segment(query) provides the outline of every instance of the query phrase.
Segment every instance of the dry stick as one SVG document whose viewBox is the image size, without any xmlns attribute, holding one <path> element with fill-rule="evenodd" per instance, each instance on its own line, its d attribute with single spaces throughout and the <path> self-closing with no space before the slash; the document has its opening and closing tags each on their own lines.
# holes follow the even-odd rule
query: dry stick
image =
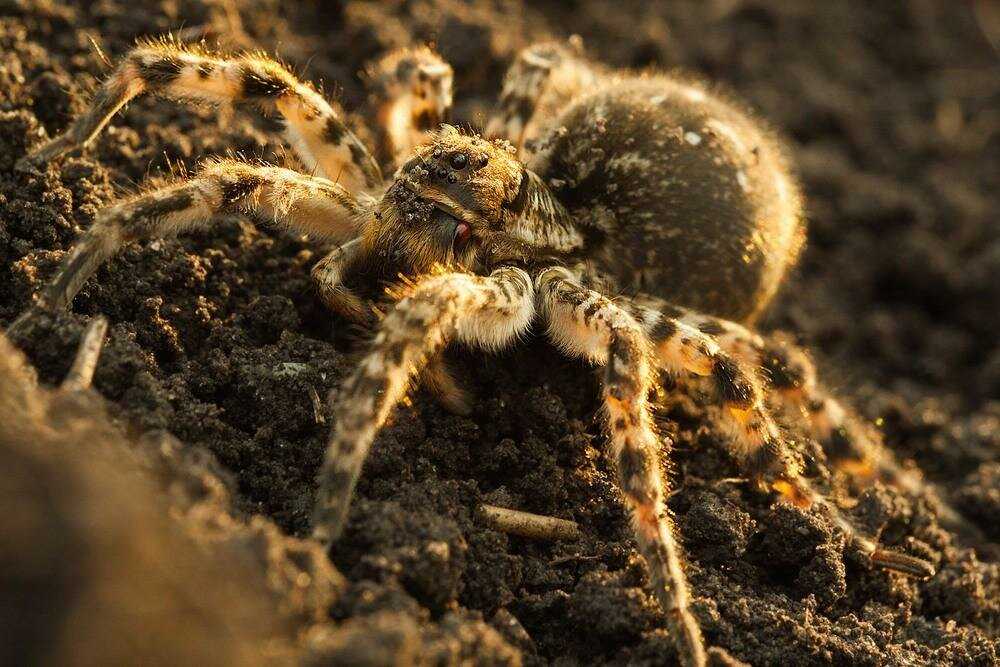
<svg viewBox="0 0 1000 667">
<path fill-rule="evenodd" d="M 581 538 L 581 532 L 577 523 L 573 521 L 535 514 L 484 504 L 479 507 L 480 514 L 488 526 L 499 531 L 533 539 L 552 540 L 575 540 Z"/>
<path fill-rule="evenodd" d="M 91 384 L 105 339 L 108 326 L 108 322 L 106 318 L 99 316 L 92 319 L 83 333 L 77 354 L 70 370 L 61 385 L 61 390 L 65 392 L 81 391 L 87 389 Z"/>
<path fill-rule="evenodd" d="M 309 393 L 312 403 L 314 414 L 314 419 L 317 424 L 325 424 L 326 420 L 323 406 L 317 391 L 313 386 L 309 386 Z"/>
</svg>

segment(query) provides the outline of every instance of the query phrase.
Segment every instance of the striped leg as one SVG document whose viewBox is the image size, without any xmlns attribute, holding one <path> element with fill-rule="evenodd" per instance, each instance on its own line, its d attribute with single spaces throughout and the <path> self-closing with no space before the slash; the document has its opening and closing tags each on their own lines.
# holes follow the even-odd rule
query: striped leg
<svg viewBox="0 0 1000 667">
<path fill-rule="evenodd" d="M 658 462 L 658 452 L 663 445 L 655 433 L 648 405 L 648 394 L 655 380 L 651 367 L 652 350 L 642 328 L 633 317 L 603 296 L 581 286 L 566 269 L 554 268 L 542 272 L 536 280 L 540 313 L 545 320 L 549 337 L 567 354 L 585 358 L 605 366 L 603 396 L 609 422 L 612 447 L 620 488 L 632 511 L 639 547 L 647 561 L 654 590 L 673 632 L 682 665 L 706 665 L 706 654 L 699 626 L 689 609 L 689 592 L 681 561 L 681 550 L 674 537 L 674 531 L 666 509 L 662 475 Z"/>
<path fill-rule="evenodd" d="M 523 270 L 503 267 L 484 277 L 463 273 L 443 273 L 422 278 L 413 285 L 383 320 L 371 349 L 352 376 L 344 383 L 334 414 L 335 424 L 326 456 L 318 475 L 318 496 L 313 519 L 314 537 L 326 543 L 336 540 L 343 530 L 354 488 L 373 439 L 395 406 L 405 395 L 410 379 L 422 370 L 429 360 L 453 340 L 480 348 L 499 349 L 510 343 L 528 327 L 534 313 L 533 290 L 530 279 Z"/>
<path fill-rule="evenodd" d="M 384 164 L 398 166 L 410 155 L 416 146 L 428 140 L 441 124 L 449 120 L 453 99 L 453 72 L 451 66 L 428 47 L 401 49 L 391 52 L 368 67 L 365 73 L 370 92 L 369 105 L 376 115 L 380 137 L 380 156 Z"/>
<path fill-rule="evenodd" d="M 735 439 L 755 475 L 766 473 L 774 488 L 790 501 L 803 506 L 819 505 L 825 508 L 839 528 L 868 554 L 874 564 L 920 578 L 933 574 L 933 567 L 924 561 L 881 548 L 877 543 L 860 534 L 837 507 L 800 475 L 799 467 L 786 452 L 786 446 L 766 406 L 763 385 L 758 379 L 762 369 L 769 370 L 762 357 L 751 352 L 766 349 L 759 337 L 739 325 L 663 304 L 656 310 L 633 304 L 631 310 L 643 324 L 659 354 L 660 361 L 667 370 L 690 372 L 700 376 L 711 376 L 733 422 Z"/>
<path fill-rule="evenodd" d="M 66 308 L 84 283 L 100 266 L 128 242 L 169 236 L 196 229 L 209 227 L 215 214 L 229 212 L 246 213 L 257 220 L 321 237 L 342 237 L 356 232 L 358 219 L 363 213 L 367 200 L 357 200 L 343 187 L 325 179 L 304 175 L 284 168 L 255 166 L 232 161 L 215 161 L 207 164 L 196 177 L 126 200 L 100 212 L 91 227 L 70 251 L 55 279 L 40 293 L 39 306 L 51 308 Z"/>
<path fill-rule="evenodd" d="M 811 436 L 822 445 L 828 459 L 833 466 L 845 472 L 864 486 L 878 480 L 912 494 L 926 495 L 934 498 L 939 517 L 946 526 L 963 534 L 977 536 L 981 532 L 941 498 L 939 493 L 916 473 L 901 466 L 891 450 L 885 446 L 878 430 L 841 403 L 818 381 L 815 365 L 804 350 L 780 336 L 761 337 L 738 324 L 685 310 L 679 320 L 712 335 L 721 347 L 740 359 L 750 367 L 760 368 L 768 384 L 768 399 L 791 418 L 805 423 Z"/>
<path fill-rule="evenodd" d="M 499 100 L 498 109 L 488 122 L 486 136 L 507 138 L 517 149 L 523 159 L 525 142 L 537 137 L 543 128 L 545 118 L 555 118 L 563 106 L 578 93 L 592 87 L 597 78 L 590 65 L 580 57 L 581 44 L 571 39 L 567 44 L 550 42 L 535 44 L 522 50 L 506 74 Z"/>
<path fill-rule="evenodd" d="M 381 185 L 381 175 L 377 164 L 362 143 L 345 125 L 343 112 L 330 104 L 310 86 L 299 81 L 282 65 L 262 55 L 242 55 L 230 58 L 217 56 L 164 40 L 142 43 L 130 52 L 98 91 L 88 111 L 76 119 L 67 131 L 41 146 L 17 164 L 22 169 L 36 167 L 71 150 L 89 144 L 120 108 L 138 95 L 149 92 L 180 100 L 218 104 L 249 102 L 280 114 L 285 122 L 284 136 L 301 160 L 306 171 L 336 180 L 352 191 L 373 190 Z"/>
<path fill-rule="evenodd" d="M 787 480 L 798 478 L 799 464 L 789 453 L 781 433 L 765 403 L 765 394 L 755 366 L 749 366 L 738 356 L 730 353 L 721 346 L 714 336 L 679 318 L 683 311 L 662 303 L 657 310 L 632 303 L 628 308 L 644 328 L 653 345 L 659 365 L 669 372 L 677 374 L 687 373 L 710 379 L 721 404 L 721 412 L 738 454 L 755 475 Z"/>
</svg>

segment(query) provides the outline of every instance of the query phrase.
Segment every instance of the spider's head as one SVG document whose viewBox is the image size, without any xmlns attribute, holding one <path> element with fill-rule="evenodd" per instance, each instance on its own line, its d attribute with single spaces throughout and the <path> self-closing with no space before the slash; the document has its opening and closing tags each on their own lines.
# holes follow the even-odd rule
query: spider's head
<svg viewBox="0 0 1000 667">
<path fill-rule="evenodd" d="M 412 273 L 426 270 L 435 264 L 455 264 L 476 271 L 502 263 L 523 261 L 530 248 L 506 232 L 509 224 L 521 214 L 526 198 L 527 171 L 514 155 L 509 143 L 464 134 L 446 125 L 430 142 L 419 147 L 397 173 L 396 179 L 386 192 L 363 236 L 370 257 L 389 271 Z"/>
<path fill-rule="evenodd" d="M 391 150 L 396 157 L 409 152 L 413 147 L 429 138 L 429 134 L 449 120 L 453 99 L 453 72 L 451 66 L 427 46 L 413 49 L 402 49 L 390 53 L 370 66 L 366 72 L 374 108 L 380 119 L 380 125 L 386 129 Z"/>
</svg>

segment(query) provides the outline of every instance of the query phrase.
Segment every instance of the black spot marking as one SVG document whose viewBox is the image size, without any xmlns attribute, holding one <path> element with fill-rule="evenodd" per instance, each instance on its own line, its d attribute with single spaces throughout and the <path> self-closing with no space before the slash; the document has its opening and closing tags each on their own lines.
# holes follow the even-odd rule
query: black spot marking
<svg viewBox="0 0 1000 667">
<path fill-rule="evenodd" d="M 525 125 L 534 114 L 535 108 L 535 102 L 532 98 L 524 97 L 519 97 L 510 101 L 513 108 L 512 113 L 513 117 L 520 117 Z"/>
<path fill-rule="evenodd" d="M 609 357 L 606 366 L 605 381 L 607 385 L 620 401 L 625 396 L 634 396 L 638 388 L 636 383 L 638 379 L 628 374 L 636 367 L 636 361 L 639 351 L 628 339 L 617 336 L 612 339 L 609 349 Z"/>
<path fill-rule="evenodd" d="M 756 399 L 756 392 L 754 387 L 747 376 L 734 360 L 724 355 L 717 355 L 714 361 L 712 372 L 720 395 L 726 404 L 744 409 L 751 407 Z"/>
<path fill-rule="evenodd" d="M 438 116 L 430 110 L 424 109 L 413 118 L 414 128 L 422 132 L 427 132 L 435 129 L 438 124 Z"/>
<path fill-rule="evenodd" d="M 619 417 L 614 421 L 613 427 L 615 430 L 620 431 L 625 430 L 627 423 L 623 417 Z"/>
<path fill-rule="evenodd" d="M 652 329 L 649 334 L 650 339 L 654 344 L 658 344 L 670 339 L 677 333 L 677 326 L 674 320 L 661 316 Z"/>
<path fill-rule="evenodd" d="M 776 346 L 769 346 L 761 357 L 761 365 L 774 388 L 788 390 L 801 388 L 805 383 L 805 369 L 790 357 L 786 349 Z"/>
<path fill-rule="evenodd" d="M 371 376 L 366 375 L 359 377 L 356 388 L 354 392 L 361 396 L 383 396 L 388 388 L 389 382 L 389 378 L 385 375 Z"/>
<path fill-rule="evenodd" d="M 589 321 L 600 309 L 602 305 L 600 300 L 596 300 L 588 306 L 584 311 L 584 317 L 586 321 Z"/>
<path fill-rule="evenodd" d="M 400 341 L 394 341 L 386 346 L 385 355 L 386 360 L 393 366 L 399 366 L 402 362 L 405 350 L 405 345 Z"/>
<path fill-rule="evenodd" d="M 857 449 L 847 428 L 843 427 L 833 428 L 824 448 L 831 460 L 836 461 L 858 457 Z"/>
<path fill-rule="evenodd" d="M 335 145 L 339 145 L 347 130 L 342 121 L 335 117 L 328 118 L 323 131 L 322 138 L 324 142 Z"/>
<path fill-rule="evenodd" d="M 197 72 L 200 79 L 204 80 L 209 78 L 216 68 L 215 63 L 203 62 L 198 64 L 197 68 Z"/>
<path fill-rule="evenodd" d="M 175 57 L 171 56 L 165 56 L 155 60 L 144 62 L 140 60 L 138 64 L 138 69 L 140 77 L 145 81 L 150 88 L 161 88 L 167 86 L 178 77 L 183 67 L 183 63 Z"/>
<path fill-rule="evenodd" d="M 773 447 L 769 447 L 766 442 L 765 445 L 756 449 L 747 456 L 746 462 L 746 466 L 750 472 L 756 476 L 760 476 L 772 471 L 780 471 L 784 466 L 780 465 L 783 459 L 779 456 L 775 456 L 775 451 Z"/>
<path fill-rule="evenodd" d="M 348 457 L 353 456 L 357 449 L 357 442 L 353 439 L 344 439 L 339 442 L 339 454 L 344 457 Z"/>
<path fill-rule="evenodd" d="M 674 319 L 678 319 L 684 315 L 684 311 L 676 307 L 666 304 L 659 308 L 662 315 L 667 318 Z"/>
<path fill-rule="evenodd" d="M 358 142 L 351 142 L 348 147 L 351 154 L 352 161 L 361 168 L 366 160 L 367 152 Z"/>
<path fill-rule="evenodd" d="M 649 476 L 653 463 L 647 451 L 636 447 L 631 440 L 626 440 L 617 460 L 619 478 L 620 478 L 623 492 L 639 503 L 649 502 L 652 498 L 652 488 L 648 481 Z"/>
<path fill-rule="evenodd" d="M 343 499 L 347 497 L 354 484 L 355 477 L 352 471 L 337 468 L 324 474 L 321 487 L 327 494 L 328 505 L 331 506 L 337 505 Z M 345 447 L 346 442 L 342 441 L 340 443 L 341 448 Z"/>
<path fill-rule="evenodd" d="M 151 196 L 140 201 L 136 206 L 131 221 L 133 225 L 147 227 L 152 226 L 164 216 L 190 208 L 194 200 L 193 193 L 182 190 L 161 198 L 155 198 Z"/>
<path fill-rule="evenodd" d="M 698 326 L 699 331 L 710 336 L 718 336 L 725 333 L 726 329 L 716 320 L 706 320 Z"/>
<path fill-rule="evenodd" d="M 250 172 L 244 172 L 236 175 L 235 178 L 228 177 L 220 181 L 220 185 L 222 190 L 222 210 L 230 209 L 235 206 L 243 199 L 251 194 L 265 182 L 262 177 Z"/>
<path fill-rule="evenodd" d="M 398 80 L 402 82 L 408 81 L 412 75 L 413 72 L 416 67 L 416 63 L 412 59 L 406 58 L 399 61 L 396 67 L 395 75 Z"/>
<path fill-rule="evenodd" d="M 284 95 L 290 88 L 289 83 L 276 73 L 269 72 L 251 67 L 247 67 L 242 74 L 242 85 L 243 97 L 247 99 L 272 99 Z"/>
</svg>

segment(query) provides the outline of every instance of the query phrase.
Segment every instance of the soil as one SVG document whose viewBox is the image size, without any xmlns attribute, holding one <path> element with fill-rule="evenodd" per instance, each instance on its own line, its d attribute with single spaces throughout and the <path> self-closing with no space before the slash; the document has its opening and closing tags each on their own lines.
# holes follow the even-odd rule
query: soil
<svg viewBox="0 0 1000 667">
<path fill-rule="evenodd" d="M 99 209 L 141 183 L 193 169 L 204 156 L 231 154 L 280 162 L 284 154 L 268 119 L 142 98 L 118 116 L 90 149 L 52 164 L 40 175 L 14 173 L 13 163 L 42 138 L 59 132 L 134 38 L 174 31 L 191 40 L 203 33 L 224 47 L 272 51 L 360 114 L 365 94 L 358 73 L 366 61 L 394 47 L 431 40 L 455 68 L 459 120 L 479 124 L 514 53 L 535 39 L 579 33 L 591 55 L 615 67 L 683 67 L 737 92 L 786 135 L 809 202 L 810 244 L 761 329 L 786 331 L 814 352 L 825 383 L 883 430 L 888 445 L 918 468 L 972 527 L 959 536 L 937 521 L 933 499 L 880 486 L 861 491 L 852 515 L 886 543 L 929 558 L 939 566 L 935 577 L 918 582 L 873 569 L 818 513 L 776 503 L 774 495 L 737 482 L 741 470 L 695 402 L 657 411 L 662 432 L 673 442 L 671 506 L 688 552 L 695 611 L 716 659 L 759 664 L 997 665 L 1000 651 L 1000 224 L 1000 17 L 990 3 L 716 0 L 532 3 L 510 0 L 353 2 L 0 0 L 0 327 L 15 319 Z M 308 276 L 320 247 L 234 219 L 220 219 L 213 233 L 130 246 L 89 281 L 67 314 L 41 316 L 13 343 L 26 353 L 42 385 L 59 385 L 89 318 L 103 313 L 112 323 L 90 398 L 37 390 L 4 345 L 0 458 L 7 474 L 8 535 L 0 583 L 21 630 L 0 660 L 66 662 L 78 645 L 77 661 L 232 662 L 564 664 L 673 663 L 676 653 L 654 601 L 604 450 L 594 372 L 535 338 L 498 356 L 456 354 L 477 397 L 471 417 L 452 416 L 419 391 L 378 438 L 364 470 L 346 534 L 332 551 L 332 569 L 306 536 L 315 479 L 329 427 L 310 399 L 336 390 L 358 354 L 358 335 L 321 306 Z M 585 535 L 578 542 L 538 542 L 508 536 L 483 527 L 473 510 L 484 502 L 575 520 Z M 61 602 L 34 616 L 36 595 Z M 92 641 L 103 636 L 148 638 L 148 642 Z"/>
</svg>

